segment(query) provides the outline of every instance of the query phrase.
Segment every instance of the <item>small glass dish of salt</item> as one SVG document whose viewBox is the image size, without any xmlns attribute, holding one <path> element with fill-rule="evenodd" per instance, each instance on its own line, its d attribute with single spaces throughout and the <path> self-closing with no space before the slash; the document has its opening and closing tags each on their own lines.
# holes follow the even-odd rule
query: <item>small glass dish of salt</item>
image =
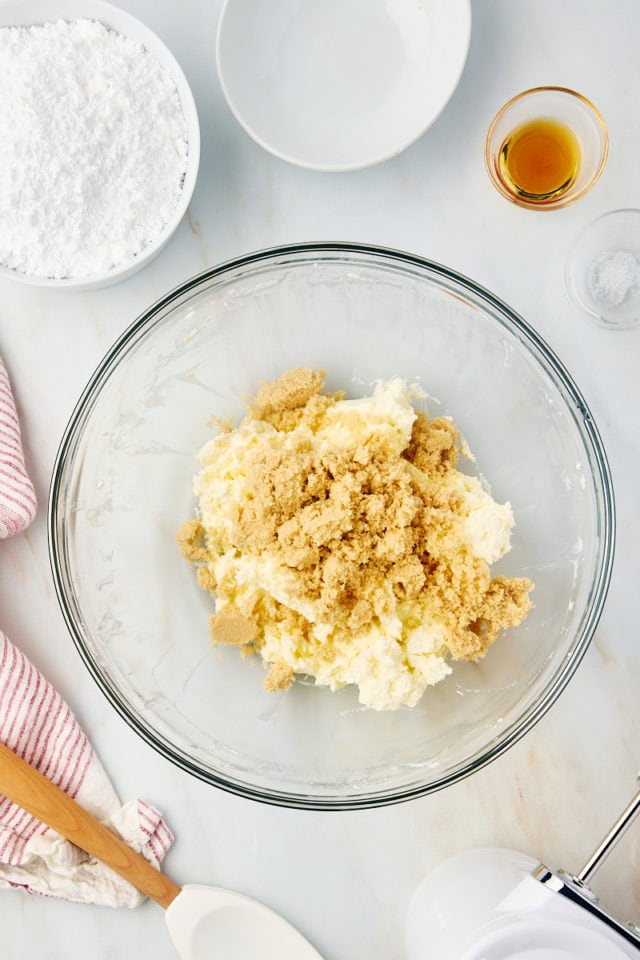
<svg viewBox="0 0 640 960">
<path fill-rule="evenodd" d="M 587 225 L 577 237 L 568 253 L 565 269 L 565 283 L 570 297 L 580 310 L 601 326 L 611 329 L 630 327 L 640 322 L 640 209 L 621 209 L 604 214 Z"/>
</svg>

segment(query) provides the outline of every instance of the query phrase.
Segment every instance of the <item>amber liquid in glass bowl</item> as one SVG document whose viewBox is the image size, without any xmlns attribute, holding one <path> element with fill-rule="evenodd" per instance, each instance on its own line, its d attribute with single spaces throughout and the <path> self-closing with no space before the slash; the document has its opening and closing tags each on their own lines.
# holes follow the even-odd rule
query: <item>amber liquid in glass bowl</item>
<svg viewBox="0 0 640 960">
<path fill-rule="evenodd" d="M 569 127 L 552 118 L 541 118 L 529 121 L 515 128 L 504 140 L 500 148 L 498 162 L 500 173 L 506 185 L 516 194 L 527 199 L 542 201 L 559 197 L 572 187 L 579 170 L 581 155 L 578 139 Z"/>
</svg>

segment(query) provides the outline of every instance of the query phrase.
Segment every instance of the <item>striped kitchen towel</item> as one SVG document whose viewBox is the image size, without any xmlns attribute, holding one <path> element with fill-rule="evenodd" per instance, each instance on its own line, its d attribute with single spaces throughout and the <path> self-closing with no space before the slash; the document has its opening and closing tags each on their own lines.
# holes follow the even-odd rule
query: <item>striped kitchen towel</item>
<svg viewBox="0 0 640 960">
<path fill-rule="evenodd" d="M 87 738 L 64 700 L 0 630 L 0 740 L 64 790 L 82 806 L 158 867 L 174 838 L 158 811 L 141 799 L 122 806 Z M 0 794 L 0 887 L 14 887 L 78 902 L 133 907 L 145 899 L 129 883 L 32 817 Z"/>
<path fill-rule="evenodd" d="M 14 400 L 8 375 L 3 361 L 0 356 L 0 538 L 5 538 L 21 532 L 33 519 L 36 509 L 36 500 L 33 486 L 26 472 L 21 439 L 21 433 Z"/>
</svg>

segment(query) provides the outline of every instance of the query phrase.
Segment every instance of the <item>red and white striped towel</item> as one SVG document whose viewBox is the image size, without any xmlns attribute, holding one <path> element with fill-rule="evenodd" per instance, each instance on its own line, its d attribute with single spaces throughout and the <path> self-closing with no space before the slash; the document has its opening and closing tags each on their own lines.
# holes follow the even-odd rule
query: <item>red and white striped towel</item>
<svg viewBox="0 0 640 960">
<path fill-rule="evenodd" d="M 64 700 L 0 630 L 0 740 L 57 784 L 82 806 L 158 867 L 174 838 L 158 811 L 142 800 L 132 801 L 122 806 L 87 738 Z M 129 883 L 0 795 L 0 887 L 20 887 L 30 891 L 75 901 L 115 906 L 135 906 L 144 899 Z"/>
<path fill-rule="evenodd" d="M 32 484 L 26 472 L 18 417 L 9 379 L 4 363 L 0 356 L 0 538 L 5 538 L 21 532 L 33 519 L 36 509 L 36 499 Z"/>
</svg>

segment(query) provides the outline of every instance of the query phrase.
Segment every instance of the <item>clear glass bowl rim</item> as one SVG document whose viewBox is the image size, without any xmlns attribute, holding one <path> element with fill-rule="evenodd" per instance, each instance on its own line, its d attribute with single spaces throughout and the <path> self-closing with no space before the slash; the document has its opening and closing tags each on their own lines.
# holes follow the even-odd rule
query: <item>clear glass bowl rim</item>
<svg viewBox="0 0 640 960">
<path fill-rule="evenodd" d="M 131 323 L 109 349 L 91 377 L 72 412 L 60 442 L 53 469 L 48 498 L 48 546 L 55 591 L 65 621 L 79 655 L 106 699 L 128 725 L 164 758 L 199 779 L 230 793 L 276 806 L 316 810 L 347 810 L 385 806 L 427 795 L 466 778 L 502 754 L 529 732 L 560 696 L 585 654 L 598 624 L 609 588 L 615 549 L 615 505 L 610 468 L 598 429 L 582 394 L 566 368 L 540 335 L 516 312 L 487 289 L 449 267 L 414 254 L 382 246 L 345 242 L 308 242 L 266 248 L 221 263 L 198 274 L 168 292 Z M 256 787 L 201 768 L 196 761 L 159 739 L 131 713 L 125 700 L 106 677 L 84 639 L 64 564 L 66 534 L 62 510 L 65 476 L 101 387 L 140 335 L 163 318 L 163 310 L 184 295 L 195 293 L 199 287 L 238 269 L 272 261 L 281 266 L 292 263 L 333 257 L 349 262 L 364 258 L 370 263 L 388 263 L 452 282 L 508 321 L 504 325 L 515 331 L 561 392 L 587 450 L 599 506 L 598 515 L 601 531 L 599 556 L 582 630 L 563 666 L 532 707 L 478 755 L 446 775 L 423 785 L 360 796 L 314 796 Z"/>
</svg>

